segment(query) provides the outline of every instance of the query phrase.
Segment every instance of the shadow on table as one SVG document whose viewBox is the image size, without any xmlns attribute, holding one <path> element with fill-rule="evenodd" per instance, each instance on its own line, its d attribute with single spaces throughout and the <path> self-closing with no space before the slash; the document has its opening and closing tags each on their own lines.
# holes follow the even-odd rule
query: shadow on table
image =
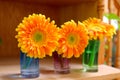
<svg viewBox="0 0 120 80">
<path fill-rule="evenodd" d="M 14 74 L 9 74 L 1 76 L 0 77 L 2 80 L 16 80 L 21 79 L 19 80 L 28 79 L 33 79 L 31 78 L 27 78 L 23 77 L 20 73 L 16 74 L 18 73 Z M 47 70 L 43 68 L 40 70 L 40 75 L 44 75 L 47 74 L 45 75 L 54 74 L 54 70 Z M 34 77 L 34 79 L 35 79 L 35 78 Z"/>
<path fill-rule="evenodd" d="M 54 74 L 54 70 L 52 69 L 47 69 L 43 67 L 41 67 L 40 70 L 40 74 L 45 74 L 49 75 L 50 74 Z"/>
<path fill-rule="evenodd" d="M 70 80 L 73 80 L 72 78 L 74 77 L 70 77 L 71 76 L 75 73 L 79 73 L 79 76 L 76 75 L 76 77 L 80 77 L 80 76 L 83 71 L 82 71 L 82 69 L 72 69 L 69 74 L 65 74 L 63 75 L 63 74 L 56 74 L 54 71 L 55 70 L 43 68 L 43 67 L 40 69 L 40 76 L 44 77 L 43 76 L 46 77 L 46 75 L 49 76 L 49 79 L 48 80 L 53 80 L 53 79 L 56 80 L 56 77 L 58 77 L 58 78 L 63 78 L 63 79 L 66 79 L 69 80 L 68 78 L 71 78 Z M 21 76 L 21 74 L 19 73 L 18 74 L 7 74 L 7 75 L 3 75 L 3 76 L 1 76 L 1 80 L 25 80 L 25 79 L 28 79 L 28 80 L 31 79 L 31 80 L 37 79 L 37 78 L 25 78 L 25 77 Z M 41 78 L 40 80 L 45 80 Z M 38 77 L 38 80 L 39 80 L 40 77 Z M 53 75 L 51 76 L 51 75 Z M 69 77 L 68 76 L 69 75 Z M 50 75 L 50 76 L 49 75 Z"/>
<path fill-rule="evenodd" d="M 5 75 L 1 77 L 2 79 L 3 80 L 14 80 L 18 79 L 22 79 L 24 78 L 20 75 L 22 74 L 8 74 L 6 75 Z"/>
</svg>

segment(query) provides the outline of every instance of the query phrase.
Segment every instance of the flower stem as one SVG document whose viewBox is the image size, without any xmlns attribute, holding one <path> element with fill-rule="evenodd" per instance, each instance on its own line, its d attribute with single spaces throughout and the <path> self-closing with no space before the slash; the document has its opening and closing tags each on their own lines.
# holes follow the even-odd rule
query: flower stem
<svg viewBox="0 0 120 80">
<path fill-rule="evenodd" d="M 91 48 L 93 48 L 90 56 L 90 60 L 88 64 L 89 66 L 93 66 L 94 65 L 94 61 L 96 56 L 94 56 L 98 53 L 99 47 L 99 41 L 98 40 L 94 40 L 93 42 L 92 40 L 92 45 L 90 42 L 90 45 L 94 46 Z"/>
<path fill-rule="evenodd" d="M 32 64 L 33 58 L 31 58 L 27 56 L 26 55 L 26 54 L 21 51 L 20 50 L 21 55 L 20 53 L 21 57 L 20 55 L 21 59 L 20 57 L 21 61 L 21 65 L 23 65 L 23 68 L 26 69 L 27 68 Z"/>
<path fill-rule="evenodd" d="M 33 59 L 34 58 L 28 58 L 28 62 L 26 64 L 26 68 L 30 66 Z"/>
</svg>

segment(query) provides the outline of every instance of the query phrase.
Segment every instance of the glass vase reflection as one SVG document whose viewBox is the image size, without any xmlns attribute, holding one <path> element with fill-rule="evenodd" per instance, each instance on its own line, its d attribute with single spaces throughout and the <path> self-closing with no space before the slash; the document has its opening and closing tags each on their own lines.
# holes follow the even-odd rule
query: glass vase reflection
<svg viewBox="0 0 120 80">
<path fill-rule="evenodd" d="M 25 78 L 34 78 L 39 77 L 39 59 L 38 58 L 34 59 L 36 58 L 33 58 L 26 56 L 26 54 L 22 52 L 20 52 L 20 62 L 21 72 L 21 76 Z"/>
<path fill-rule="evenodd" d="M 83 60 L 82 58 L 83 62 L 82 60 L 83 64 L 84 71 L 91 72 L 97 72 L 98 70 L 98 54 L 100 42 L 99 40 L 89 40 L 89 43 L 85 50 L 85 51 L 83 55 Z"/>
<path fill-rule="evenodd" d="M 63 58 L 62 56 L 57 54 L 57 52 L 54 52 L 53 55 L 54 65 L 54 69 L 55 73 L 64 74 L 70 73 L 69 60 L 67 58 Z"/>
</svg>

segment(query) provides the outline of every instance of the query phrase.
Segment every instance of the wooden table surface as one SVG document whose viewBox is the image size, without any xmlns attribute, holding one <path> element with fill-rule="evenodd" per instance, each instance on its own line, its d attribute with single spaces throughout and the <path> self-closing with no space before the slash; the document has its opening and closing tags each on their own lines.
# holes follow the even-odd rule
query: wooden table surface
<svg viewBox="0 0 120 80">
<path fill-rule="evenodd" d="M 70 63 L 71 71 L 69 74 L 58 74 L 54 73 L 53 62 L 48 60 L 41 60 L 40 63 L 40 76 L 37 78 L 31 79 L 27 79 L 21 78 L 20 73 L 20 69 L 19 60 L 17 59 L 8 59 L 4 60 L 0 60 L 0 80 L 109 80 L 113 79 L 120 78 L 120 70 L 106 65 L 99 65 L 99 71 L 97 72 L 84 72 L 83 73 L 81 64 L 75 63 Z"/>
</svg>

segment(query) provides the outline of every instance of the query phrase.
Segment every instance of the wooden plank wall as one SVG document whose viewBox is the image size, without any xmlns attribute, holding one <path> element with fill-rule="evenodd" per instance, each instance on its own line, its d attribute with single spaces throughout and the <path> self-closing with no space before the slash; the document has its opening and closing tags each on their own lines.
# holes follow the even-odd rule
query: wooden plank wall
<svg viewBox="0 0 120 80">
<path fill-rule="evenodd" d="M 89 17 L 97 17 L 97 3 L 90 2 L 86 4 L 87 3 L 81 3 L 78 5 L 57 6 L 45 5 L 44 3 L 44 5 L 36 3 L 32 4 L 33 3 L 27 3 L 8 1 L 3 1 L 5 0 L 1 1 L 0 2 L 0 36 L 2 39 L 4 44 L 0 45 L 0 58 L 11 57 L 19 57 L 19 50 L 17 46 L 17 39 L 16 41 L 15 36 L 17 33 L 16 34 L 15 29 L 20 22 L 22 21 L 23 17 L 30 15 L 28 14 L 36 13 L 40 13 L 44 14 L 48 17 L 55 20 L 58 25 L 58 26 L 69 20 L 74 19 L 75 21 L 79 20 L 81 21 L 88 18 Z"/>
<path fill-rule="evenodd" d="M 48 17 L 50 17 L 55 20 L 57 21 L 57 16 L 54 15 L 57 14 L 57 10 L 54 10 L 54 7 L 49 7 L 51 6 L 37 4 L 25 3 L 5 1 L 0 1 L 0 37 L 2 38 L 3 42 L 2 46 L 1 44 L 0 47 L 0 58 L 9 57 L 18 57 L 19 55 L 19 50 L 17 46 L 17 39 L 16 41 L 15 36 L 17 33 L 16 34 L 15 29 L 20 22 L 21 22 L 24 16 L 28 16 L 29 14 L 36 13 L 40 13 L 44 14 Z"/>
<path fill-rule="evenodd" d="M 76 21 L 77 23 L 78 19 L 80 21 L 82 21 L 90 17 L 98 17 L 97 6 L 97 1 L 95 2 L 90 2 L 82 3 L 78 5 L 73 5 L 75 6 L 71 5 L 67 6 L 62 6 L 59 11 L 61 12 L 59 12 L 61 17 L 59 19 L 60 23 L 63 23 L 67 21 L 72 19 Z"/>
</svg>

